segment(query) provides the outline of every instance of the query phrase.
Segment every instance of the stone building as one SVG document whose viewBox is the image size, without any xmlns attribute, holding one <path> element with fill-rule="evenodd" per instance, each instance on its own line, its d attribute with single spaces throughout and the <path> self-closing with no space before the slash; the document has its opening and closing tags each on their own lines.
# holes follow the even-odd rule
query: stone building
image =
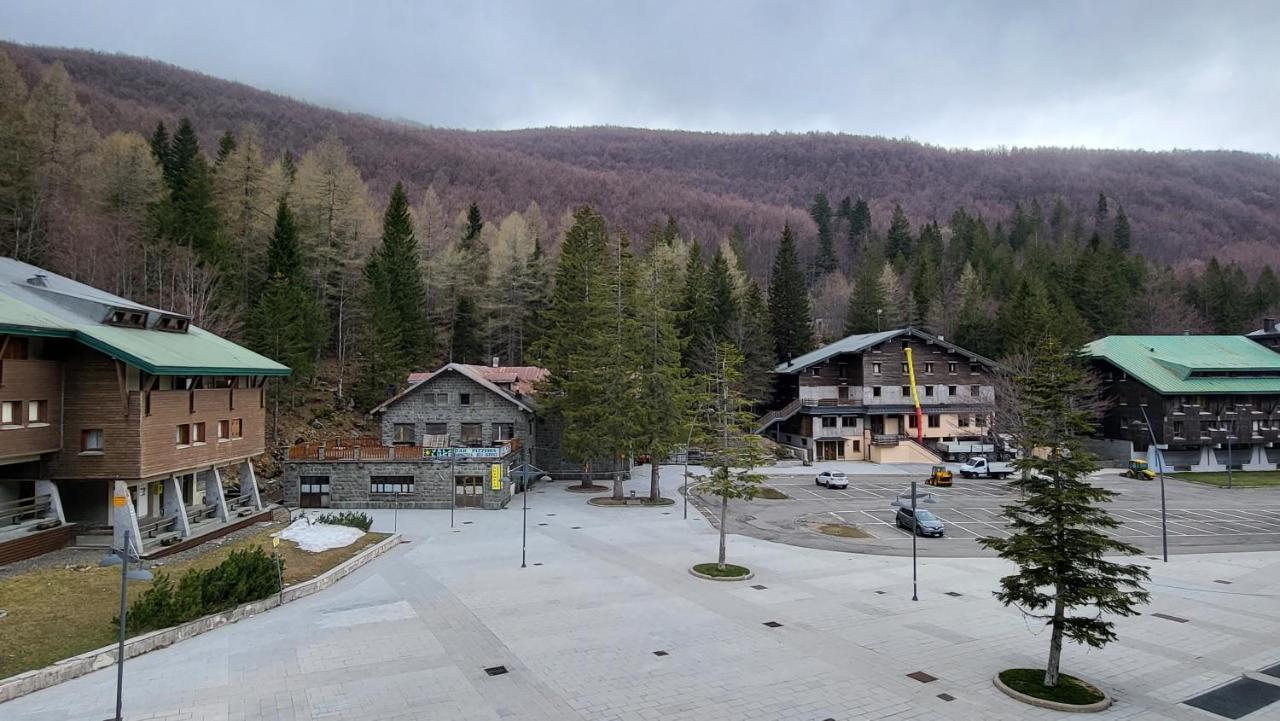
<svg viewBox="0 0 1280 721">
<path fill-rule="evenodd" d="M 940 444 L 971 440 L 976 443 L 987 437 L 995 400 L 993 381 L 995 362 L 915 328 L 908 327 L 876 333 L 852 335 L 775 367 L 775 409 L 759 419 L 758 431 L 781 444 L 792 447 L 810 460 L 869 460 L 877 462 L 936 462 Z M 911 350 L 924 428 L 914 409 L 906 351 Z"/>
<path fill-rule="evenodd" d="M 378 439 L 343 439 L 324 443 L 293 446 L 284 470 L 285 501 L 304 507 L 358 508 L 423 508 L 478 507 L 493 509 L 504 507 L 511 497 L 511 475 L 539 474 L 536 437 L 537 422 L 530 398 L 533 384 L 545 377 L 546 370 L 534 367 L 495 367 L 450 363 L 433 372 L 411 375 L 408 388 L 371 410 L 381 425 Z"/>
</svg>

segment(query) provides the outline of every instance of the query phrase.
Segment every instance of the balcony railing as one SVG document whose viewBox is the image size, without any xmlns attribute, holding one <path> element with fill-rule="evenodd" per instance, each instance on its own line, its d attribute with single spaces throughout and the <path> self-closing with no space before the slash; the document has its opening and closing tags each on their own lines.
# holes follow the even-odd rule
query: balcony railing
<svg viewBox="0 0 1280 721">
<path fill-rule="evenodd" d="M 377 461 L 420 461 L 450 457 L 448 447 L 424 445 L 384 445 L 376 438 L 335 439 L 334 440 L 293 445 L 288 451 L 288 461 L 347 461 L 354 462 Z M 454 454 L 462 458 L 501 458 L 520 449 L 520 439 L 514 439 L 495 446 L 469 448 L 464 455 Z M 485 448 L 493 448 L 497 451 L 492 455 L 482 454 Z"/>
</svg>

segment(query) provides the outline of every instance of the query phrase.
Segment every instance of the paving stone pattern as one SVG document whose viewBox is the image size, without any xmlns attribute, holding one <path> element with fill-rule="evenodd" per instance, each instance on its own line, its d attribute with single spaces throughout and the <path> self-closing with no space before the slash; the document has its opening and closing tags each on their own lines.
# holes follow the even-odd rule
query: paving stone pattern
<svg viewBox="0 0 1280 721">
<path fill-rule="evenodd" d="M 717 533 L 694 511 L 688 521 L 653 509 L 590 507 L 583 496 L 554 489 L 529 495 L 530 506 L 548 525 L 528 524 L 528 568 L 520 569 L 521 516 L 518 503 L 503 511 L 460 509 L 452 532 L 447 511 L 400 511 L 398 529 L 411 540 L 323 593 L 128 662 L 124 715 L 131 721 L 243 721 L 247 719 L 565 721 L 851 721 L 855 719 L 1013 721 L 1061 718 L 1054 712 L 1024 706 L 1002 695 L 990 682 L 999 669 L 1041 665 L 1047 652 L 1047 631 L 990 596 L 1008 565 L 992 558 L 933 558 L 920 561 L 920 600 L 912 603 L 910 559 L 805 549 L 731 534 L 727 560 L 752 567 L 764 588 L 694 578 L 687 568 L 714 558 Z M 1099 684 L 1117 698 L 1102 719 L 1198 721 L 1215 718 L 1182 702 L 1242 677 L 1280 684 L 1260 671 L 1280 663 L 1280 555 L 1271 552 L 1183 555 L 1153 566 L 1152 602 L 1145 615 L 1118 621 L 1119 641 L 1102 651 L 1066 647 L 1063 670 Z M 3 721 L 54 721 L 108 718 L 114 706 L 114 670 L 106 669 L 0 706 Z M 1280 708 L 1271 704 L 1246 719 L 1280 719 Z M 391 512 L 376 510 L 377 528 L 390 527 Z M 1188 620 L 1178 624 L 1152 616 L 1155 611 Z M 629 487 L 648 487 L 643 468 Z"/>
</svg>

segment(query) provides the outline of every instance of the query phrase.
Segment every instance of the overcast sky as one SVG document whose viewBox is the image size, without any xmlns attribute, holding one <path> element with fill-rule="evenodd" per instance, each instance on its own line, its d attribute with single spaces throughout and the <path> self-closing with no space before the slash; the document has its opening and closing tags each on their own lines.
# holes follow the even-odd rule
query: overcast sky
<svg viewBox="0 0 1280 721">
<path fill-rule="evenodd" d="M 946 146 L 1047 145 L 1106 147 L 1236 149 L 1280 154 L 1280 2 L 1229 0 L 1209 2 L 890 1 L 886 2 L 562 0 L 356 1 L 219 0 L 212 2 L 6 0 L 0 8 L 0 35 L 22 43 L 81 47 L 146 56 L 329 106 L 440 126 L 489 129 L 600 124 L 716 131 L 835 131 L 909 138 Z"/>
</svg>

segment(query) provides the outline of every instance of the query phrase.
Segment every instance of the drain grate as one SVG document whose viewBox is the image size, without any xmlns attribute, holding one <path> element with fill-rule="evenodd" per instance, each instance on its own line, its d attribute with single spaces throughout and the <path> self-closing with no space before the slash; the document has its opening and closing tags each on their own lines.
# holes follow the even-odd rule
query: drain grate
<svg viewBox="0 0 1280 721">
<path fill-rule="evenodd" d="M 770 621 L 762 624 L 771 628 L 778 628 L 784 625 L 780 623 L 775 621 Z"/>
<path fill-rule="evenodd" d="M 484 669 L 485 673 L 491 676 L 497 676 L 507 674 L 508 670 L 505 666 L 499 665 L 501 666 L 489 667 Z"/>
<path fill-rule="evenodd" d="M 958 592 L 950 591 L 944 594 L 953 597 L 959 597 L 963 596 L 963 594 Z"/>
<path fill-rule="evenodd" d="M 541 566 L 544 564 L 541 562 L 536 562 L 532 565 L 537 566 Z"/>
<path fill-rule="evenodd" d="M 957 698 L 947 693 L 942 693 L 937 695 L 937 698 L 948 702 L 953 701 Z"/>
<path fill-rule="evenodd" d="M 1238 719 L 1270 705 L 1280 699 L 1280 686 L 1275 685 L 1249 678 L 1242 677 L 1182 703 L 1230 719 Z"/>
<path fill-rule="evenodd" d="M 1154 613 L 1150 615 L 1154 616 L 1153 617 L 1171 621 L 1178 623 L 1187 623 L 1188 619 L 1161 613 Z"/>
<path fill-rule="evenodd" d="M 873 592 L 878 595 L 885 595 L 886 591 L 881 590 L 877 590 Z"/>
<path fill-rule="evenodd" d="M 464 520 L 463 525 L 470 525 L 474 522 L 472 521 L 465 521 Z"/>
<path fill-rule="evenodd" d="M 929 683 L 937 680 L 936 677 L 923 671 L 917 671 L 905 675 L 922 683 Z"/>
<path fill-rule="evenodd" d="M 573 530 L 579 530 L 583 527 L 578 526 L 574 526 L 570 528 Z"/>
<path fill-rule="evenodd" d="M 669 655 L 668 651 L 662 650 L 658 650 L 660 651 L 655 651 L 654 650 L 653 655 L 658 656 L 660 657 Z"/>
<path fill-rule="evenodd" d="M 757 590 L 764 590 L 768 587 L 764 585 L 756 584 L 758 585 L 752 585 L 751 588 Z"/>
<path fill-rule="evenodd" d="M 1215 579 L 1213 582 L 1218 584 L 1227 585 L 1232 585 L 1233 582 L 1228 580 Z"/>
<path fill-rule="evenodd" d="M 541 526 L 546 526 L 549 525 L 545 522 L 540 522 L 536 525 Z"/>
</svg>

